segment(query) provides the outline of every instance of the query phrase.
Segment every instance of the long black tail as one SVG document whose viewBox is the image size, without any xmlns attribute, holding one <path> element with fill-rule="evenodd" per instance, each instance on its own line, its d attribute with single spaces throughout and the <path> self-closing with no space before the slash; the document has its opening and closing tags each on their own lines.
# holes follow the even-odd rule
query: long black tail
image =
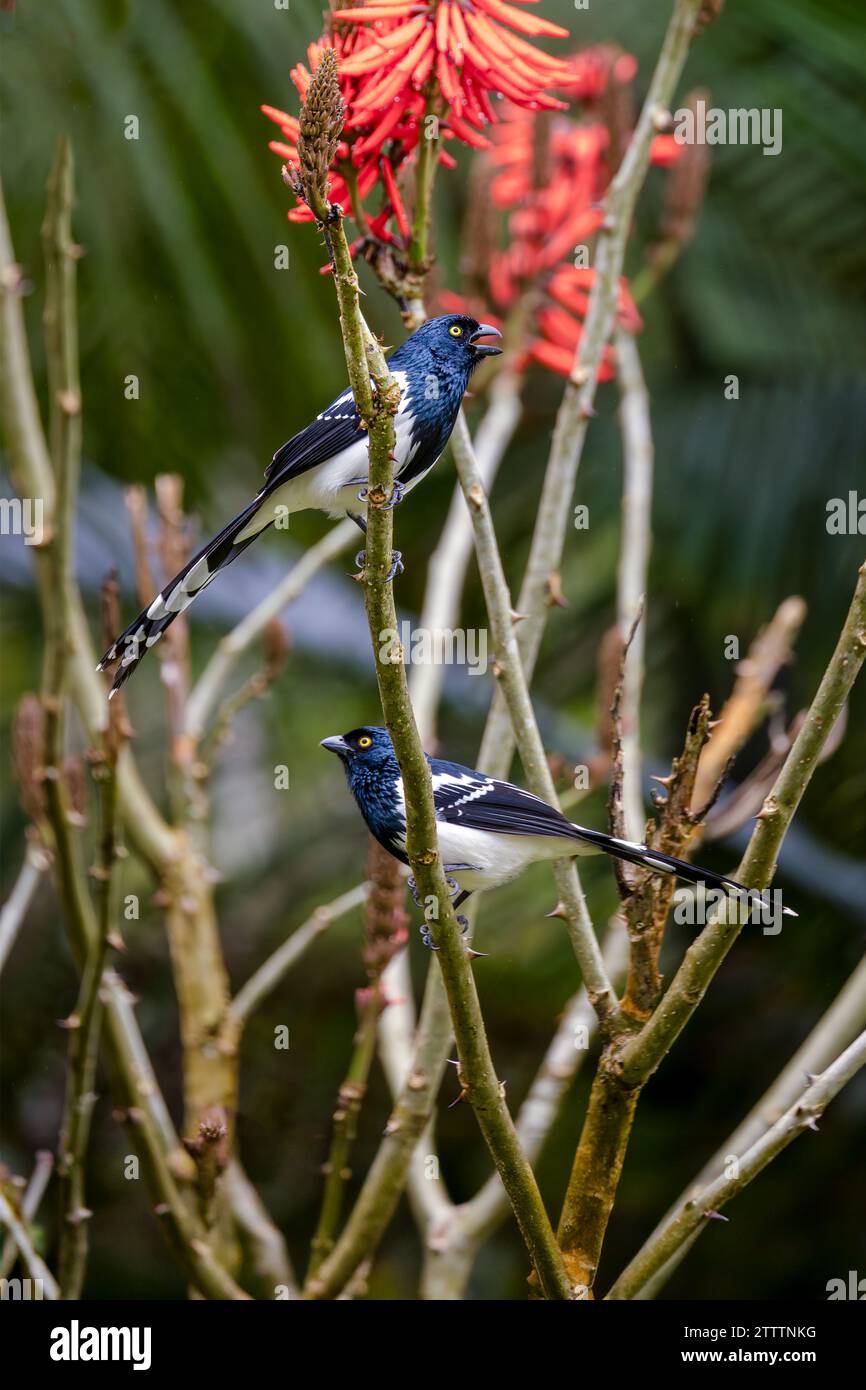
<svg viewBox="0 0 866 1390">
<path fill-rule="evenodd" d="M 703 884 L 730 892 L 747 895 L 754 891 L 728 877 L 654 850 L 633 842 L 625 841 L 601 832 L 574 825 L 575 838 L 593 845 L 600 851 L 655 873 L 675 876 L 691 884 Z M 798 916 L 790 907 L 783 907 L 783 914 Z"/>
<path fill-rule="evenodd" d="M 237 558 L 263 531 L 258 531 L 242 540 L 237 540 L 259 509 L 261 501 L 258 497 L 202 548 L 120 635 L 101 659 L 97 669 L 103 671 L 119 660 L 120 665 L 109 693 L 109 699 L 129 679 L 148 650 L 156 644 L 165 631 L 214 578 Z"/>
</svg>

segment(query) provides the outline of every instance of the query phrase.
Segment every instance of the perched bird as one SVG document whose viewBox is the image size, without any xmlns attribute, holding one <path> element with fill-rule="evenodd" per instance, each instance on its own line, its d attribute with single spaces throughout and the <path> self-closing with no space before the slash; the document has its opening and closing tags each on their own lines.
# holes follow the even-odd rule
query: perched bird
<svg viewBox="0 0 866 1390">
<path fill-rule="evenodd" d="M 675 876 L 693 884 L 704 883 L 728 892 L 749 893 L 747 889 L 730 878 L 622 839 L 569 822 L 559 811 L 528 791 L 459 764 L 428 756 L 438 828 L 439 848 L 455 907 L 459 907 L 471 893 L 489 889 L 513 880 L 533 862 L 603 852 L 654 873 Z M 322 739 L 321 746 L 337 755 L 343 763 L 349 786 L 371 834 L 396 858 L 407 865 L 405 803 L 401 773 L 387 729 L 366 725 L 343 735 Z"/>
<path fill-rule="evenodd" d="M 335 517 L 348 515 L 365 531 L 368 442 L 351 390 L 345 390 L 302 431 L 277 450 L 265 474 L 265 484 L 249 504 L 188 562 L 112 645 L 99 664 L 99 671 L 121 662 L 110 694 L 122 686 L 178 614 L 267 528 L 295 512 L 315 508 Z M 486 357 L 498 354 L 502 349 L 479 341 L 488 336 L 502 337 L 499 330 L 464 314 L 448 314 L 427 321 L 390 356 L 389 369 L 400 387 L 400 402 L 395 418 L 395 485 L 389 506 L 396 505 L 433 467 L 450 438 L 472 371 Z M 393 552 L 392 575 L 402 568 L 400 552 Z"/>
</svg>

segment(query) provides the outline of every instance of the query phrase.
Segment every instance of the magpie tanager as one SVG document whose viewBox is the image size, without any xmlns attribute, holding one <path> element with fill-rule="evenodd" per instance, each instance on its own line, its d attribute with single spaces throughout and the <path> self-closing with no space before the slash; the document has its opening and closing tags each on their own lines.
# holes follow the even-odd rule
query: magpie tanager
<svg viewBox="0 0 866 1390">
<path fill-rule="evenodd" d="M 439 849 L 456 908 L 473 892 L 486 890 L 515 879 L 531 864 L 540 860 L 572 857 L 603 852 L 657 874 L 671 875 L 693 884 L 703 883 L 727 892 L 745 894 L 750 891 L 732 879 L 640 845 L 571 823 L 557 810 L 528 791 L 456 763 L 428 756 L 438 828 Z M 368 726 L 322 740 L 321 746 L 337 755 L 343 763 L 350 789 L 371 834 L 397 859 L 407 865 L 405 801 L 401 773 L 387 729 Z M 796 915 L 791 908 L 782 909 L 790 915 Z"/>
<path fill-rule="evenodd" d="M 101 671 L 119 661 L 111 695 L 127 681 L 146 652 L 180 613 L 268 527 L 292 513 L 315 508 L 333 517 L 349 515 L 366 530 L 365 490 L 368 479 L 368 441 L 350 389 L 345 390 L 302 431 L 278 449 L 266 471 L 264 484 L 252 501 L 188 562 L 108 649 L 98 666 Z M 401 390 L 395 421 L 395 485 L 392 506 L 431 471 L 451 435 L 471 374 L 480 361 L 502 350 L 479 341 L 486 336 L 502 337 L 497 329 L 463 314 L 450 314 L 428 320 L 390 356 L 389 367 Z M 400 565 L 399 552 L 394 552 L 394 570 Z"/>
</svg>

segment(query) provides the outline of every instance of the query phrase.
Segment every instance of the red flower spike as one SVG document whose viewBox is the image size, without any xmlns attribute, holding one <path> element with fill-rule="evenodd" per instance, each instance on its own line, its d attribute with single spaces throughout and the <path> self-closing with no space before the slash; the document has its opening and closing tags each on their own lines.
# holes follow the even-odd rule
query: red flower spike
<svg viewBox="0 0 866 1390">
<path fill-rule="evenodd" d="M 408 242 L 410 235 L 409 223 L 397 184 L 393 168 L 386 157 L 382 161 L 382 173 L 387 193 L 401 233 Z"/>
</svg>

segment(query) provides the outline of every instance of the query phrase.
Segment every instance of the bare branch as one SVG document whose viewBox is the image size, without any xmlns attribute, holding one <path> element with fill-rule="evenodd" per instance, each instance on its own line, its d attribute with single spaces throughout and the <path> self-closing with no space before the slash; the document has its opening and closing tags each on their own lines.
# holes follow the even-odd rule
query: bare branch
<svg viewBox="0 0 866 1390">
<path fill-rule="evenodd" d="M 790 661 L 794 642 L 806 615 L 806 604 L 801 598 L 794 596 L 783 601 L 768 625 L 755 637 L 746 656 L 737 666 L 737 679 L 731 694 L 723 707 L 702 755 L 694 791 L 693 808 L 697 809 L 706 803 L 732 757 L 740 750 L 764 714 L 768 695 L 780 668 Z"/>
<path fill-rule="evenodd" d="M 558 574 L 571 515 L 571 503 L 587 427 L 593 412 L 598 370 L 614 323 L 619 280 L 636 202 L 649 166 L 650 148 L 660 114 L 669 108 L 693 37 L 701 0 L 675 0 L 672 15 L 641 113 L 625 155 L 607 191 L 596 253 L 593 284 L 577 357 L 559 409 L 526 571 L 516 607 L 526 617 L 520 628 L 518 643 L 527 680 L 531 679 L 546 623 L 550 600 L 550 578 Z M 489 748 L 496 749 L 507 768 L 514 745 L 503 699 L 498 701 L 485 738 Z"/>
<path fill-rule="evenodd" d="M 698 1191 L 718 1178 L 735 1155 L 739 1159 L 794 1102 L 802 1090 L 803 1078 L 816 1075 L 826 1069 L 841 1050 L 845 1048 L 866 1025 L 866 957 L 864 957 L 846 982 L 836 998 L 783 1070 L 733 1133 L 726 1139 L 650 1237 L 650 1241 L 660 1235 L 665 1222 Z M 643 1299 L 655 1297 L 703 1231 L 706 1225 L 699 1225 L 683 1242 L 674 1253 L 631 1297 Z M 645 1245 L 636 1258 L 644 1255 Z"/>
<path fill-rule="evenodd" d="M 191 692 L 185 707 L 185 734 L 195 745 L 202 739 L 226 681 L 240 658 L 262 635 L 269 622 L 299 597 L 313 577 L 330 561 L 344 551 L 357 536 L 357 528 L 348 518 L 333 528 L 318 542 L 304 553 L 277 587 L 262 600 L 233 630 L 220 640 L 215 651 Z"/>
<path fill-rule="evenodd" d="M 806 1130 L 813 1130 L 828 1104 L 866 1062 L 866 1032 L 862 1032 L 849 1046 L 821 1075 L 813 1078 L 790 1107 L 763 1136 L 751 1145 L 732 1168 L 731 1175 L 723 1175 L 679 1204 L 618 1279 L 606 1297 L 610 1299 L 629 1299 L 658 1270 L 664 1265 L 691 1234 L 754 1179 L 773 1159 Z"/>
<path fill-rule="evenodd" d="M 28 1231 L 24 1223 L 18 1218 L 6 1196 L 0 1191 L 0 1222 L 10 1233 L 30 1278 L 39 1281 L 43 1297 L 53 1301 L 60 1298 L 59 1287 L 50 1270 L 35 1250 Z"/>
<path fill-rule="evenodd" d="M 44 848 L 34 841 L 28 839 L 24 860 L 11 892 L 0 912 L 0 970 L 2 970 L 28 912 L 30 905 L 49 864 L 49 858 Z"/>
<path fill-rule="evenodd" d="M 317 908 L 305 922 L 295 930 L 255 972 L 236 994 L 231 1005 L 231 1012 L 236 1023 L 242 1026 L 262 1001 L 280 982 L 318 936 L 328 929 L 333 922 L 363 903 L 369 893 L 369 884 L 363 882 L 332 901 Z"/>
<path fill-rule="evenodd" d="M 861 567 L 854 596 L 834 652 L 804 722 L 762 810 L 735 878 L 752 888 L 764 889 L 773 877 L 777 852 L 820 758 L 823 747 L 838 718 L 866 656 L 866 562 Z M 691 945 L 658 1008 L 639 1033 L 623 1050 L 619 1062 L 620 1076 L 627 1085 L 641 1084 L 656 1068 L 690 1018 L 742 928 L 735 912 L 729 912 L 723 904 Z"/>
<path fill-rule="evenodd" d="M 647 621 L 645 607 L 651 539 L 651 516 L 654 454 L 648 394 L 643 376 L 639 350 L 633 337 L 620 328 L 614 334 L 620 394 L 620 422 L 623 450 L 622 528 L 618 569 L 617 622 L 624 641 L 634 627 L 622 681 L 622 789 L 625 838 L 640 842 L 644 832 L 645 817 L 642 789 L 640 734 L 640 706 L 644 669 L 644 652 Z"/>
</svg>

